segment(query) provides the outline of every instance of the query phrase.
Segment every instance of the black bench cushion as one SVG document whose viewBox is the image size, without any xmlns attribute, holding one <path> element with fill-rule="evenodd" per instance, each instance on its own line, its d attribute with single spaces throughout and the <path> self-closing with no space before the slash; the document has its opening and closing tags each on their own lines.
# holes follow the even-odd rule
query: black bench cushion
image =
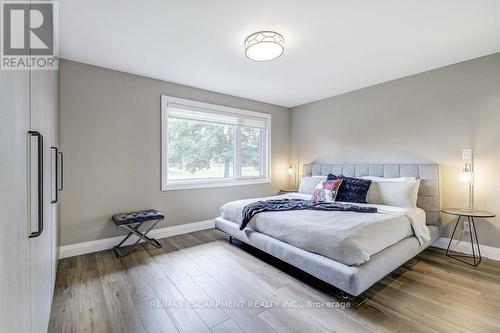
<svg viewBox="0 0 500 333">
<path fill-rule="evenodd" d="M 164 214 L 156 210 L 151 209 L 149 210 L 145 210 L 134 212 L 116 214 L 112 216 L 112 220 L 117 226 L 129 224 L 133 223 L 137 223 L 151 220 L 155 220 L 164 219 Z"/>
</svg>

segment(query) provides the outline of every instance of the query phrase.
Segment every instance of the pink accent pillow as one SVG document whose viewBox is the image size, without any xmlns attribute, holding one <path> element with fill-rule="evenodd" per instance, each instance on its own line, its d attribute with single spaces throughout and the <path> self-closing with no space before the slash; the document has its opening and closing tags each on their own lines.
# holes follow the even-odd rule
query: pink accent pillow
<svg viewBox="0 0 500 333">
<path fill-rule="evenodd" d="M 337 179 L 335 180 L 329 180 L 322 182 L 317 185 L 313 194 L 312 201 L 316 203 L 319 202 L 334 202 L 338 192 L 339 187 L 342 183 L 343 179 Z"/>
</svg>

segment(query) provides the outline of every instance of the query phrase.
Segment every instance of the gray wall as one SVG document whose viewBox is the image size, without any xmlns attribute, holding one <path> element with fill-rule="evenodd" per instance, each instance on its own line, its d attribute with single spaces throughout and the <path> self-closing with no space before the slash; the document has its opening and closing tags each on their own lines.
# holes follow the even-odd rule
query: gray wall
<svg viewBox="0 0 500 333">
<path fill-rule="evenodd" d="M 110 222 L 111 215 L 118 212 L 148 208 L 155 208 L 167 213 L 166 223 L 157 225 L 162 227 L 206 220 L 216 217 L 220 206 L 230 200 L 275 194 L 280 188 L 287 185 L 288 177 L 286 170 L 289 159 L 289 144 L 290 114 L 289 109 L 138 76 L 66 60 L 60 62 L 60 99 L 61 147 L 65 155 L 65 179 L 64 190 L 61 194 L 61 215 L 60 238 L 61 245 L 65 245 L 115 236 L 122 233 Z M 161 192 L 161 187 L 160 159 L 161 127 L 160 120 L 160 98 L 162 94 L 272 114 L 272 184 L 251 185 Z"/>
<path fill-rule="evenodd" d="M 328 163 L 332 162 L 387 163 L 441 163 L 442 207 L 467 207 L 467 188 L 457 180 L 463 164 L 461 157 L 461 148 L 468 147 L 474 148 L 476 183 L 476 208 L 500 213 L 500 53 L 377 85 L 293 108 L 291 120 L 292 160 L 300 159 L 300 164 L 313 162 Z M 480 243 L 500 247 L 500 218 L 478 221 Z M 449 216 L 443 216 L 444 235 L 449 235 L 451 225 Z"/>
</svg>

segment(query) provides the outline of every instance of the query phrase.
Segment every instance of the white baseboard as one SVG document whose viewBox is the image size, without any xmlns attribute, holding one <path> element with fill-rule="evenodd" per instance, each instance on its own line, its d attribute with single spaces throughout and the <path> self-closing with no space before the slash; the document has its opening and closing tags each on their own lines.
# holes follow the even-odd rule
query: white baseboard
<svg viewBox="0 0 500 333">
<path fill-rule="evenodd" d="M 83 254 L 96 252 L 110 249 L 121 241 L 124 236 L 115 237 L 67 245 L 59 247 L 59 259 L 80 255 Z M 155 229 L 148 233 L 148 236 L 156 238 L 163 238 L 177 235 L 196 231 L 215 228 L 214 220 L 207 220 L 198 222 Z M 124 245 L 130 244 L 135 242 L 137 236 L 131 236 Z"/>
<path fill-rule="evenodd" d="M 500 248 L 493 247 L 484 245 L 480 245 L 480 248 L 482 256 L 493 260 L 500 261 Z M 455 240 L 452 244 L 452 250 L 466 254 L 472 254 L 471 246 L 471 242 L 461 241 L 457 246 Z M 450 239 L 442 237 L 438 239 L 431 245 L 438 248 L 447 249 Z"/>
</svg>

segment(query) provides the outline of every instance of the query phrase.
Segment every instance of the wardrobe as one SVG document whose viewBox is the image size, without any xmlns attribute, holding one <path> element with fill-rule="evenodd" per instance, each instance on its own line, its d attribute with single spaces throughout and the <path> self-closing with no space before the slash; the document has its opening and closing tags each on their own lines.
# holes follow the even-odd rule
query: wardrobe
<svg viewBox="0 0 500 333">
<path fill-rule="evenodd" d="M 47 332 L 51 308 L 56 275 L 58 252 L 59 198 L 63 183 L 63 156 L 59 149 L 58 100 L 58 70 L 0 70 L 0 319 L 0 332 Z"/>
</svg>

